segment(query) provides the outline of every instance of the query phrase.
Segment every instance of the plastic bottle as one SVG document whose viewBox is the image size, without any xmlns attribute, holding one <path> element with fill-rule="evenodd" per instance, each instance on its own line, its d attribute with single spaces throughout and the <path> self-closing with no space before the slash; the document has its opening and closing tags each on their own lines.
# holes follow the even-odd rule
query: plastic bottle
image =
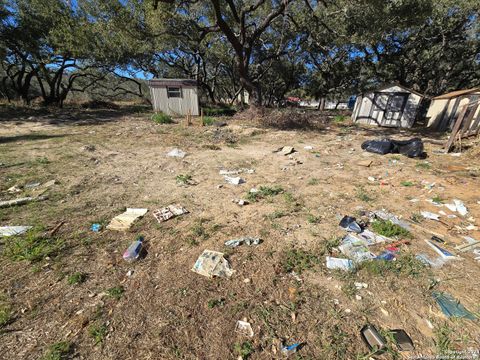
<svg viewBox="0 0 480 360">
<path fill-rule="evenodd" d="M 140 236 L 130 245 L 124 253 L 123 255 L 123 259 L 127 261 L 134 261 L 138 259 L 140 255 L 141 249 L 142 251 L 143 242 L 144 238 Z"/>
</svg>

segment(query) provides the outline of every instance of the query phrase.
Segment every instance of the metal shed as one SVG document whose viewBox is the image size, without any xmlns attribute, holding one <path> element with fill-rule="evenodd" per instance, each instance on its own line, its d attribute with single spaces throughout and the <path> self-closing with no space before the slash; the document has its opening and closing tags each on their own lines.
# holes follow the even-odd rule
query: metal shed
<svg viewBox="0 0 480 360">
<path fill-rule="evenodd" d="M 464 105 L 472 104 L 480 99 L 480 88 L 469 89 L 459 90 L 444 94 L 433 98 L 427 113 L 428 124 L 427 126 L 435 130 L 444 131 L 452 128 L 460 114 Z M 475 118 L 479 116 L 480 110 L 480 106 L 472 116 Z"/>
<path fill-rule="evenodd" d="M 159 112 L 160 111 L 172 116 L 180 116 L 189 114 L 195 116 L 199 116 L 199 108 L 197 83 L 195 80 L 183 79 L 154 79 L 149 81 L 149 85 L 154 111 Z"/>
<path fill-rule="evenodd" d="M 423 95 L 415 91 L 399 85 L 386 85 L 374 91 L 359 95 L 356 100 L 352 115 L 353 122 L 369 124 L 380 126 L 409 128 L 414 124 L 419 106 Z"/>
</svg>

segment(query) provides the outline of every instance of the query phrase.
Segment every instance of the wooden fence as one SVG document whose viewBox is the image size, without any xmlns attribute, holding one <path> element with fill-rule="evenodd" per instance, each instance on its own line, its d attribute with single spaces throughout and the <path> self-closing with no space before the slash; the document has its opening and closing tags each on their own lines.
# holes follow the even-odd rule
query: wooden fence
<svg viewBox="0 0 480 360">
<path fill-rule="evenodd" d="M 480 100 L 477 100 L 463 106 L 455 123 L 450 136 L 445 145 L 445 149 L 448 153 L 452 147 L 455 143 L 459 143 L 461 147 L 462 139 L 467 138 L 473 136 L 477 136 L 480 132 L 480 111 L 476 112 L 479 108 L 480 104 Z"/>
</svg>

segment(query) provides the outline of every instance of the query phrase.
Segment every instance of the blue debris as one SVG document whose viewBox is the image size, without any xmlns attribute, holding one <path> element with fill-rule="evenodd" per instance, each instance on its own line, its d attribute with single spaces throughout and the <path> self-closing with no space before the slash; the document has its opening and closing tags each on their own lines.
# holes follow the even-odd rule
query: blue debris
<svg viewBox="0 0 480 360">
<path fill-rule="evenodd" d="M 472 320 L 476 320 L 476 316 L 468 310 L 458 301 L 449 294 L 437 292 L 433 292 L 432 295 L 437 302 L 441 309 L 444 314 L 449 317 L 464 318 Z"/>
<path fill-rule="evenodd" d="M 95 232 L 99 232 L 100 231 L 102 227 L 101 224 L 95 223 L 91 225 L 90 229 Z"/>
</svg>

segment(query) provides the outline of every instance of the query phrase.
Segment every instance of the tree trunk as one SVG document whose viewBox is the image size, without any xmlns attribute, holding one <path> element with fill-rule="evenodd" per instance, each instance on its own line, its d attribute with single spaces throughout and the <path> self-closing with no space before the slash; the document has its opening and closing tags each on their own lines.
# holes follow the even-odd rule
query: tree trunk
<svg viewBox="0 0 480 360">
<path fill-rule="evenodd" d="M 325 98 L 323 97 L 321 97 L 319 102 L 318 109 L 318 110 L 323 111 L 325 108 Z"/>
</svg>

